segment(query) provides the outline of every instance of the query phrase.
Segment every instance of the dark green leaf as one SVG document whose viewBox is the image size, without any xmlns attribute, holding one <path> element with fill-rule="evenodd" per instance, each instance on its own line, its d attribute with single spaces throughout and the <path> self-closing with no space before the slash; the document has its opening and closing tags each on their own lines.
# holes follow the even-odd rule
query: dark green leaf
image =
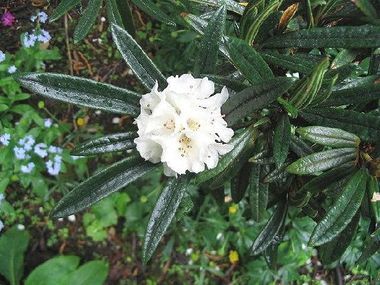
<svg viewBox="0 0 380 285">
<path fill-rule="evenodd" d="M 82 2 L 79 0 L 61 0 L 57 7 L 53 12 L 50 17 L 50 21 L 52 22 L 57 20 L 58 19 L 70 10 L 77 5 L 78 5 Z"/>
<path fill-rule="evenodd" d="M 351 26 L 321 27 L 313 28 L 306 30 L 302 30 L 294 32 L 290 32 L 282 35 L 271 38 L 264 43 L 264 47 L 279 48 L 293 47 L 306 48 L 325 48 L 329 47 L 336 48 L 363 48 L 380 47 L 380 27 L 367 25 L 363 26 Z"/>
<path fill-rule="evenodd" d="M 291 134 L 291 126 L 288 115 L 287 114 L 283 114 L 280 118 L 277 124 L 274 132 L 273 143 L 273 153 L 274 157 L 277 167 L 281 166 L 285 161 L 287 157 L 289 149 Z"/>
<path fill-rule="evenodd" d="M 292 136 L 290 144 L 290 149 L 300 157 L 301 157 L 312 154 L 314 152 L 312 148 L 304 141 L 300 138 L 296 136 Z"/>
<path fill-rule="evenodd" d="M 220 85 L 221 87 L 225 86 L 237 92 L 247 88 L 250 86 L 238 80 L 232 79 L 229 78 L 224 76 L 220 76 L 209 74 L 203 74 L 202 77 L 206 77 L 215 83 Z"/>
<path fill-rule="evenodd" d="M 133 3 L 143 11 L 147 14 L 161 22 L 168 25 L 175 26 L 176 26 L 176 23 L 167 15 L 153 2 L 149 0 L 132 0 Z"/>
<path fill-rule="evenodd" d="M 323 264 L 330 264 L 340 259 L 340 258 L 344 253 L 350 244 L 357 231 L 360 215 L 358 212 L 353 218 L 346 228 L 335 238 L 329 242 L 321 246 L 318 250 L 320 256 Z"/>
<path fill-rule="evenodd" d="M 247 79 L 249 81 L 254 84 L 273 78 L 273 74 L 270 68 L 255 49 L 249 45 L 243 40 L 236 38 L 231 37 L 227 39 L 226 38 L 225 42 L 230 57 L 233 64 Z"/>
<path fill-rule="evenodd" d="M 313 174 L 333 168 L 346 163 L 350 163 L 354 164 L 357 154 L 357 148 L 340 148 L 338 149 L 328 150 L 312 154 L 301 158 L 289 165 L 286 170 L 290 173 L 296 174 L 300 175 Z"/>
<path fill-rule="evenodd" d="M 268 222 L 255 240 L 253 244 L 250 249 L 250 255 L 257 255 L 261 253 L 268 248 L 271 244 L 276 243 L 279 234 L 282 227 L 285 222 L 286 217 L 288 208 L 287 200 L 284 197 L 279 203 L 274 211 L 273 215 L 271 217 Z"/>
<path fill-rule="evenodd" d="M 16 78 L 21 85 L 29 90 L 42 96 L 72 104 L 123 114 L 130 114 L 136 117 L 139 113 L 138 101 L 140 97 L 137 93 L 110 85 L 86 79 L 65 75 L 49 73 L 29 73 L 23 74 Z"/>
<path fill-rule="evenodd" d="M 368 176 L 366 169 L 359 169 L 356 173 L 348 182 L 345 186 L 340 196 L 324 217 L 316 226 L 311 236 L 309 243 L 312 246 L 318 246 L 327 243 L 333 239 L 345 229 L 355 215 L 359 208 L 364 195 Z"/>
<path fill-rule="evenodd" d="M 8 280 L 11 285 L 16 285 L 20 284 L 21 279 L 23 275 L 24 265 L 24 254 L 28 246 L 29 241 L 30 237 L 28 232 L 18 230 L 16 226 L 3 233 L 0 237 L 0 274 L 4 276 Z"/>
<path fill-rule="evenodd" d="M 380 134 L 380 118 L 377 116 L 357 112 L 349 110 L 334 108 L 312 108 L 301 112 L 300 115 L 307 121 L 315 125 L 326 126 L 335 128 L 339 128 L 346 131 L 351 132 L 359 136 L 363 140 L 374 142 L 378 141 Z"/>
<path fill-rule="evenodd" d="M 360 9 L 360 10 L 364 15 L 370 18 L 375 19 L 377 18 L 377 14 L 376 9 L 373 5 L 370 0 L 356 0 L 352 2 Z"/>
<path fill-rule="evenodd" d="M 238 134 L 232 139 L 230 143 L 233 147 L 233 150 L 221 157 L 216 167 L 212 169 L 206 170 L 197 175 L 194 179 L 194 183 L 199 185 L 204 184 L 212 189 L 219 187 L 229 180 L 239 171 L 242 165 L 249 157 L 256 140 L 257 134 L 256 130 L 252 128 L 248 128 L 242 132 Z"/>
<path fill-rule="evenodd" d="M 156 249 L 158 244 L 171 222 L 174 217 L 178 207 L 183 197 L 187 187 L 188 180 L 186 176 L 180 176 L 179 178 L 175 178 L 171 179 L 163 190 L 159 197 L 153 210 L 148 223 L 146 232 L 145 237 L 143 249 L 143 259 L 144 263 L 147 263 L 153 254 Z"/>
<path fill-rule="evenodd" d="M 108 17 L 111 23 L 113 23 L 123 28 L 128 31 L 129 34 L 133 37 L 135 37 L 135 26 L 133 20 L 131 9 L 127 0 L 108 0 L 106 1 L 107 13 Z"/>
<path fill-rule="evenodd" d="M 133 155 L 101 171 L 83 182 L 62 198 L 53 210 L 51 215 L 55 218 L 64 217 L 80 211 L 92 205 L 102 199 L 126 186 L 140 177 L 153 170 L 156 166 L 148 162 L 144 161 L 137 155 Z"/>
<path fill-rule="evenodd" d="M 332 92 L 330 97 L 326 101 L 318 106 L 339 106 L 352 104 L 365 103 L 380 99 L 380 79 L 376 76 L 369 76 L 367 77 L 358 79 L 351 82 L 347 85 Z"/>
<path fill-rule="evenodd" d="M 308 127 L 299 128 L 295 131 L 300 134 L 301 137 L 315 143 L 327 146 L 336 147 L 336 148 L 343 147 L 358 147 L 360 143 L 360 138 L 353 134 L 336 128 L 323 127 L 319 126 L 310 126 Z"/>
<path fill-rule="evenodd" d="M 104 153 L 115 152 L 123 150 L 131 149 L 135 147 L 135 144 L 132 140 L 138 136 L 135 132 L 128 132 L 126 133 L 119 133 L 101 137 L 95 139 L 91 139 L 83 143 L 76 146 L 72 152 L 72 155 L 83 156 L 94 155 Z"/>
<path fill-rule="evenodd" d="M 312 179 L 301 187 L 297 192 L 300 193 L 309 192 L 313 194 L 313 195 L 317 194 L 321 192 L 327 188 L 333 183 L 346 177 L 350 176 L 353 172 L 355 168 L 351 167 L 338 167 L 340 168 L 335 168 L 325 172 L 322 174 Z"/>
<path fill-rule="evenodd" d="M 373 255 L 380 250 L 380 228 L 374 232 L 366 239 L 364 243 L 364 247 L 361 254 L 360 258 L 358 259 L 358 263 L 362 263 L 366 261 Z"/>
<path fill-rule="evenodd" d="M 227 6 L 223 5 L 214 13 L 209 21 L 202 40 L 200 46 L 200 50 L 199 55 L 197 59 L 195 68 L 196 74 L 205 73 L 214 73 L 217 61 L 219 46 L 221 42 L 224 30 L 225 23 L 226 17 L 226 7 Z"/>
<path fill-rule="evenodd" d="M 260 53 L 264 60 L 269 63 L 294 72 L 298 72 L 306 74 L 310 74 L 313 70 L 314 66 L 320 62 L 320 57 L 316 57 L 311 55 L 305 54 L 296 54 L 292 55 L 284 54 L 280 54 L 276 52 L 269 51 L 265 51 Z"/>
<path fill-rule="evenodd" d="M 276 78 L 270 79 L 260 83 L 255 84 L 255 85 L 244 90 L 230 97 L 227 102 L 223 105 L 222 109 L 222 113 L 226 115 L 225 119 L 229 125 L 233 125 L 237 122 L 245 117 L 254 113 L 255 111 L 260 110 L 266 107 L 289 89 L 293 83 L 292 79 L 284 77 L 278 77 Z"/>
<path fill-rule="evenodd" d="M 77 43 L 86 37 L 95 22 L 102 4 L 102 0 L 89 0 L 88 5 L 80 19 L 74 31 L 74 36 L 73 34 L 74 42 Z"/>
<path fill-rule="evenodd" d="M 112 30 L 113 37 L 118 49 L 127 63 L 134 73 L 145 87 L 152 90 L 157 80 L 160 88 L 165 88 L 167 84 L 165 77 L 162 74 L 143 50 L 132 37 L 128 32 L 124 30 L 120 27 L 112 23 L 111 31 Z"/>
<path fill-rule="evenodd" d="M 249 163 L 245 163 L 245 164 L 239 172 L 231 181 L 231 196 L 234 203 L 239 203 L 243 198 L 246 192 L 248 186 L 249 180 L 249 175 L 251 167 Z"/>
<path fill-rule="evenodd" d="M 219 7 L 223 5 L 226 5 L 227 10 L 234 12 L 241 15 L 244 11 L 244 7 L 237 2 L 233 0 L 192 0 L 190 1 L 194 2 L 211 6 L 215 7 Z"/>
<path fill-rule="evenodd" d="M 252 215 L 253 220 L 257 222 L 261 222 L 265 216 L 268 200 L 268 184 L 264 184 L 260 183 L 261 165 L 254 165 L 251 170 L 249 177 L 249 184 L 248 188 L 249 198 L 249 205 L 251 209 Z"/>
</svg>

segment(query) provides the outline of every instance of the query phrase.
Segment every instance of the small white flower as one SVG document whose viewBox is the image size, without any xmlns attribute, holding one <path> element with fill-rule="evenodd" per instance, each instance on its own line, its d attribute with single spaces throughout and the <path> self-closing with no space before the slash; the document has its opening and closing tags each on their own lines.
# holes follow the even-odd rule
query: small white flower
<svg viewBox="0 0 380 285">
<path fill-rule="evenodd" d="M 46 128 L 50 128 L 52 126 L 53 122 L 53 120 L 49 118 L 48 118 L 44 120 L 44 125 Z"/>
<path fill-rule="evenodd" d="M 33 47 L 35 44 L 38 38 L 37 37 L 35 34 L 31 34 L 27 33 L 24 36 L 23 41 L 23 45 L 27 48 Z"/>
<path fill-rule="evenodd" d="M 105 22 L 106 20 L 106 18 L 105 17 L 101 17 L 101 20 L 100 18 L 101 22 Z"/>
<path fill-rule="evenodd" d="M 0 50 L 0 63 L 3 62 L 6 58 L 6 56 L 4 52 Z"/>
<path fill-rule="evenodd" d="M 5 198 L 4 194 L 2 193 L 0 193 L 0 205 L 1 203 Z"/>
<path fill-rule="evenodd" d="M 299 79 L 299 73 L 298 72 L 292 73 L 288 71 L 286 74 L 286 77 L 292 78 L 296 78 Z"/>
<path fill-rule="evenodd" d="M 6 133 L 2 135 L 0 135 L 0 143 L 6 146 L 9 145 L 11 137 L 10 134 Z"/>
<path fill-rule="evenodd" d="M 44 143 L 39 143 L 34 146 L 34 151 L 39 157 L 44 158 L 48 155 L 47 149 L 47 145 Z"/>
<path fill-rule="evenodd" d="M 30 135 L 28 135 L 18 141 L 18 144 L 23 147 L 26 151 L 28 151 L 32 150 L 34 143 L 35 145 L 35 139 Z"/>
<path fill-rule="evenodd" d="M 217 240 L 222 240 L 223 238 L 223 233 L 221 232 L 219 232 L 216 237 Z"/>
<path fill-rule="evenodd" d="M 17 67 L 14 65 L 11 66 L 7 68 L 9 69 L 7 70 L 9 74 L 12 74 L 16 72 L 17 71 Z"/>
<path fill-rule="evenodd" d="M 188 256 L 192 254 L 193 252 L 193 248 L 187 248 L 185 254 Z"/>
<path fill-rule="evenodd" d="M 140 101 L 141 113 L 136 119 L 139 137 L 134 140 L 141 157 L 154 163 L 163 162 L 165 175 L 172 176 L 183 174 L 187 171 L 198 173 L 204 170 L 216 167 L 220 156 L 225 154 L 232 150 L 232 146 L 228 144 L 234 134 L 233 130 L 229 128 L 221 113 L 221 107 L 229 97 L 226 87 L 222 89 L 221 93 L 214 94 L 214 83 L 206 78 L 197 79 L 189 74 L 167 78 L 168 85 L 165 90 L 159 92 L 157 82 L 150 93 L 143 95 Z"/>
<path fill-rule="evenodd" d="M 17 229 L 21 231 L 25 230 L 25 226 L 22 224 L 18 224 L 17 227 Z"/>
<path fill-rule="evenodd" d="M 0 232 L 3 230 L 4 226 L 3 222 L 0 220 Z"/>
<path fill-rule="evenodd" d="M 112 123 L 115 124 L 119 124 L 120 122 L 120 118 L 119 117 L 115 117 L 112 119 Z"/>
<path fill-rule="evenodd" d="M 58 175 L 61 169 L 62 163 L 62 157 L 58 155 L 56 155 L 53 160 L 49 160 L 45 163 L 46 165 L 47 170 L 50 175 L 54 176 Z"/>
<path fill-rule="evenodd" d="M 26 158 L 26 150 L 24 148 L 15 146 L 13 150 L 16 157 L 16 159 L 21 160 Z"/>
<path fill-rule="evenodd" d="M 70 215 L 69 217 L 68 215 L 68 220 L 71 222 L 75 222 L 76 220 L 76 216 L 74 215 Z"/>
<path fill-rule="evenodd" d="M 42 11 L 38 13 L 38 17 L 40 22 L 42 23 L 46 23 L 47 19 L 48 21 L 48 15 L 44 12 Z"/>
<path fill-rule="evenodd" d="M 62 153 L 63 149 L 62 151 L 62 148 L 54 146 L 49 146 L 48 152 L 53 153 L 51 154 Z"/>
<path fill-rule="evenodd" d="M 42 29 L 38 35 L 37 37 L 39 42 L 45 43 L 49 42 L 51 40 L 51 36 L 49 32 L 47 31 Z"/>
<path fill-rule="evenodd" d="M 20 169 L 22 173 L 28 174 L 32 172 L 35 166 L 36 165 L 32 162 L 30 162 L 26 165 L 22 165 Z"/>
</svg>

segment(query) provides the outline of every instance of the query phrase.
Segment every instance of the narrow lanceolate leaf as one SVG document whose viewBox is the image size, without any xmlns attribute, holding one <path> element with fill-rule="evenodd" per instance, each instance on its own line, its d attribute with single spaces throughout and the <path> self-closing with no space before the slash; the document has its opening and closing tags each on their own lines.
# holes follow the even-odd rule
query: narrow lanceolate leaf
<svg viewBox="0 0 380 285">
<path fill-rule="evenodd" d="M 260 54 L 266 62 L 279 67 L 290 70 L 294 72 L 299 72 L 305 74 L 309 74 L 313 71 L 314 66 L 320 62 L 320 57 L 313 56 L 304 54 L 303 55 L 295 54 L 294 55 L 282 54 L 275 52 L 265 51 L 267 52 L 260 52 Z"/>
<path fill-rule="evenodd" d="M 336 167 L 345 163 L 351 163 L 351 161 L 353 166 L 357 155 L 357 148 L 339 148 L 341 149 L 336 149 L 324 151 L 316 153 L 303 157 L 289 165 L 286 170 L 290 173 L 301 175 L 313 174 L 330 169 Z"/>
<path fill-rule="evenodd" d="M 356 234 L 360 217 L 360 213 L 357 213 L 345 229 L 335 238 L 329 242 L 321 246 L 318 250 L 320 256 L 323 264 L 330 264 L 340 259 L 340 258 L 344 253 L 350 244 L 353 238 Z"/>
<path fill-rule="evenodd" d="M 314 67 L 312 72 L 307 78 L 301 79 L 300 83 L 301 82 L 293 92 L 290 102 L 292 104 L 299 109 L 305 108 L 315 101 L 317 94 L 321 87 L 326 73 L 329 65 L 329 59 L 325 58 L 318 64 Z"/>
<path fill-rule="evenodd" d="M 271 14 L 277 10 L 280 5 L 282 1 L 275 0 L 271 2 L 254 18 L 254 20 L 252 23 L 248 28 L 245 37 L 246 42 L 250 45 L 253 43 L 260 29 L 264 22 Z"/>
<path fill-rule="evenodd" d="M 287 114 L 283 114 L 278 122 L 274 132 L 273 143 L 273 153 L 275 161 L 277 167 L 281 166 L 285 161 L 287 157 L 289 149 L 290 142 L 291 136 L 291 126 L 288 115 Z"/>
<path fill-rule="evenodd" d="M 249 182 L 249 174 L 251 169 L 251 165 L 247 162 L 242 168 L 239 172 L 231 181 L 231 196 L 234 203 L 238 203 L 243 199 L 247 189 Z"/>
<path fill-rule="evenodd" d="M 306 30 L 302 30 L 294 32 L 290 32 L 282 35 L 271 38 L 264 43 L 264 47 L 277 48 L 295 47 L 304 48 L 329 48 L 327 47 L 336 48 L 375 48 L 380 46 L 380 27 L 368 25 L 362 26 L 349 26 L 323 27 L 313 28 Z"/>
<path fill-rule="evenodd" d="M 152 89 L 157 80 L 160 88 L 160 89 L 165 88 L 167 84 L 165 77 L 162 74 L 143 50 L 132 37 L 128 32 L 124 30 L 120 27 L 114 24 L 113 23 L 111 28 L 113 37 L 118 49 L 125 60 L 134 73 L 145 87 Z"/>
<path fill-rule="evenodd" d="M 260 165 L 254 165 L 251 169 L 249 176 L 249 184 L 248 188 L 249 200 L 249 205 L 251 209 L 252 215 L 253 220 L 257 222 L 261 222 L 266 214 L 266 210 L 268 201 L 268 188 L 269 184 L 260 183 L 260 179 L 261 167 Z"/>
<path fill-rule="evenodd" d="M 337 181 L 349 176 L 354 172 L 355 168 L 353 167 L 338 167 L 325 172 L 322 174 L 312 179 L 301 187 L 297 192 L 298 193 L 302 193 L 309 192 L 314 195 L 319 193 L 323 191 L 329 187 L 332 184 Z"/>
<path fill-rule="evenodd" d="M 316 226 L 311 236 L 309 243 L 312 246 L 318 246 L 329 242 L 342 232 L 352 220 L 359 208 L 365 192 L 368 175 L 366 169 L 359 169 L 356 173 L 348 182 L 343 189 L 342 193 L 329 210 L 323 219 Z"/>
<path fill-rule="evenodd" d="M 250 249 L 250 255 L 257 255 L 261 253 L 277 240 L 280 232 L 281 228 L 285 222 L 288 206 L 286 199 L 282 199 L 277 206 L 268 222 L 255 240 L 253 244 Z"/>
<path fill-rule="evenodd" d="M 257 131 L 252 128 L 248 128 L 243 131 L 235 136 L 230 143 L 234 148 L 228 153 L 222 156 L 215 168 L 206 170 L 195 176 L 194 180 L 194 184 L 204 184 L 212 189 L 222 186 L 225 182 L 230 180 L 233 176 L 237 174 L 244 162 L 246 162 L 250 156 L 257 137 Z"/>
<path fill-rule="evenodd" d="M 114 152 L 135 148 L 135 144 L 133 141 L 138 135 L 134 132 L 127 132 L 125 133 L 121 133 L 109 135 L 94 139 L 89 140 L 81 144 L 77 145 L 71 153 L 72 155 L 83 156 L 93 155 L 105 153 Z"/>
<path fill-rule="evenodd" d="M 249 115 L 253 114 L 256 111 L 266 107 L 280 96 L 286 92 L 293 84 L 293 80 L 289 78 L 283 77 L 278 77 L 272 79 L 266 80 L 244 90 L 230 97 L 227 102 L 223 105 L 222 109 L 222 113 L 225 114 L 225 119 L 229 125 L 234 125 L 235 123 Z"/>
<path fill-rule="evenodd" d="M 143 11 L 147 14 L 159 21 L 165 24 L 173 26 L 176 26 L 176 23 L 158 7 L 155 3 L 150 0 L 132 0 L 133 3 Z"/>
<path fill-rule="evenodd" d="M 351 82 L 347 85 L 333 91 L 328 99 L 318 106 L 337 106 L 348 105 L 352 104 L 365 103 L 380 99 L 380 78 L 377 76 L 370 76 L 358 79 Z"/>
<path fill-rule="evenodd" d="M 307 127 L 299 128 L 295 131 L 303 138 L 315 143 L 327 146 L 335 147 L 339 148 L 340 147 L 358 147 L 360 143 L 360 138 L 354 134 L 335 128 L 324 127 L 318 126 L 311 126 Z"/>
<path fill-rule="evenodd" d="M 108 0 L 110 1 L 106 1 L 107 13 L 110 22 L 119 26 L 123 28 L 128 31 L 128 32 L 133 38 L 135 35 L 135 26 L 133 20 L 131 9 L 127 0 Z"/>
<path fill-rule="evenodd" d="M 362 252 L 360 258 L 358 259 L 358 263 L 362 263 L 365 262 L 373 255 L 380 250 L 380 228 L 374 232 L 366 239 L 364 243 L 364 247 L 362 250 Z"/>
<path fill-rule="evenodd" d="M 377 14 L 376 9 L 373 5 L 370 0 L 356 0 L 352 2 L 361 10 L 361 11 L 364 15 L 372 19 L 376 19 L 377 18 Z"/>
<path fill-rule="evenodd" d="M 52 22 L 57 20 L 58 19 L 70 10 L 77 5 L 79 5 L 81 1 L 79 0 L 62 0 L 58 5 L 56 9 L 53 12 L 50 17 L 50 21 Z"/>
<path fill-rule="evenodd" d="M 363 140 L 374 142 L 378 141 L 380 134 L 380 117 L 372 115 L 349 110 L 334 108 L 311 108 L 299 113 L 303 118 L 310 123 L 317 125 L 338 128 L 355 134 Z"/>
<path fill-rule="evenodd" d="M 102 0 L 89 0 L 88 5 L 80 19 L 74 31 L 74 36 L 73 34 L 74 42 L 77 42 L 76 43 L 80 41 L 87 36 L 87 35 L 91 29 L 95 22 L 102 4 Z"/>
<path fill-rule="evenodd" d="M 86 79 L 65 75 L 49 73 L 28 73 L 19 75 L 16 79 L 21 85 L 30 91 L 45 97 L 81 106 L 117 113 L 128 114 L 135 116 L 139 115 L 139 101 L 140 95 L 134 92 L 107 84 L 101 83 Z"/>
<path fill-rule="evenodd" d="M 214 13 L 209 21 L 200 45 L 200 50 L 198 58 L 196 62 L 195 70 L 196 74 L 205 73 L 214 73 L 217 61 L 219 46 L 221 42 L 224 30 L 226 15 L 226 7 L 227 6 L 223 5 Z"/>
<path fill-rule="evenodd" d="M 190 1 L 194 2 L 211 6 L 215 7 L 219 7 L 223 5 L 226 5 L 227 10 L 234 12 L 238 14 L 242 15 L 244 11 L 244 6 L 233 0 L 192 0 Z"/>
<path fill-rule="evenodd" d="M 225 42 L 230 57 L 233 65 L 247 78 L 247 80 L 254 84 L 268 79 L 273 78 L 273 74 L 270 68 L 255 49 L 241 39 L 230 37 Z"/>
<path fill-rule="evenodd" d="M 163 190 L 158 199 L 148 222 L 144 243 L 143 250 L 143 259 L 144 263 L 147 263 L 153 254 L 159 242 L 173 219 L 183 197 L 187 187 L 188 180 L 186 176 L 180 176 L 179 178 L 175 178 L 171 179 Z"/>
<path fill-rule="evenodd" d="M 51 215 L 55 218 L 65 217 L 80 211 L 92 205 L 102 199 L 126 186 L 140 177 L 153 170 L 156 166 L 148 162 L 144 161 L 137 155 L 133 155 L 101 171 L 83 182 L 62 198 L 54 209 Z"/>
<path fill-rule="evenodd" d="M 290 149 L 300 157 L 303 157 L 311 154 L 314 152 L 312 148 L 311 148 L 309 144 L 300 138 L 296 136 L 292 136 L 291 139 L 290 145 Z"/>
<path fill-rule="evenodd" d="M 222 76 L 215 75 L 209 74 L 202 74 L 201 77 L 206 77 L 212 81 L 217 84 L 221 87 L 225 86 L 237 92 L 247 88 L 249 87 L 249 85 L 240 81 L 240 80 L 230 78 Z"/>
</svg>

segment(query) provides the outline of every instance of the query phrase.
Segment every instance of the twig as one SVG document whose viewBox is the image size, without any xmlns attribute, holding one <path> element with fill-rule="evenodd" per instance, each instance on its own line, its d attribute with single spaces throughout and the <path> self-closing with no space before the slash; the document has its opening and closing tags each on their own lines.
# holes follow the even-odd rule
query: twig
<svg viewBox="0 0 380 285">
<path fill-rule="evenodd" d="M 67 55 L 69 63 L 70 75 L 73 75 L 73 68 L 71 52 L 70 44 L 69 40 L 68 25 L 68 19 L 67 14 L 65 14 L 64 19 L 65 38 L 65 39 L 67 51 Z"/>
</svg>

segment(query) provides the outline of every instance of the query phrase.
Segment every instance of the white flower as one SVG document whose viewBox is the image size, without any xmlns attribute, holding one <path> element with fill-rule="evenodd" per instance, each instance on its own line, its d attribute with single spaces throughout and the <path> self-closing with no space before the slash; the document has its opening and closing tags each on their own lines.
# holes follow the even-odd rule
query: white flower
<svg viewBox="0 0 380 285">
<path fill-rule="evenodd" d="M 227 125 L 221 113 L 221 107 L 228 98 L 228 92 L 226 88 L 222 89 L 221 93 L 214 94 L 214 83 L 206 78 L 197 79 L 189 74 L 167 78 L 168 85 L 166 89 L 160 92 L 157 83 L 150 93 L 143 95 L 140 101 L 141 113 L 136 119 L 139 137 L 134 140 L 141 157 L 154 163 L 163 162 L 164 172 L 167 176 L 175 176 L 179 174 L 183 174 L 187 171 L 198 173 L 204 170 L 206 166 L 210 169 L 216 167 L 220 155 L 224 155 L 232 149 L 231 145 L 227 144 L 231 139 L 234 133 Z"/>
<path fill-rule="evenodd" d="M 23 45 L 27 48 L 33 47 L 35 44 L 38 38 L 37 37 L 35 34 L 31 34 L 27 33 L 24 36 L 23 41 Z"/>
<path fill-rule="evenodd" d="M 4 226 L 3 222 L 0 220 L 0 232 L 3 230 Z"/>
<path fill-rule="evenodd" d="M 48 21 L 48 15 L 44 12 L 42 11 L 38 13 L 38 17 L 40 22 L 42 23 L 46 23 L 47 19 Z"/>
<path fill-rule="evenodd" d="M 10 134 L 6 133 L 2 135 L 0 135 L 0 143 L 6 146 L 9 145 L 11 137 Z"/>
<path fill-rule="evenodd" d="M 0 50 L 0 63 L 4 61 L 6 57 L 5 53 L 4 52 Z"/>
<path fill-rule="evenodd" d="M 13 65 L 9 67 L 7 71 L 8 71 L 9 74 L 12 74 L 16 72 L 17 71 L 17 67 L 14 65 Z"/>
<path fill-rule="evenodd" d="M 47 170 L 50 175 L 54 176 L 58 175 L 61 169 L 62 163 L 62 157 L 58 155 L 56 155 L 53 160 L 48 160 L 46 163 Z"/>
<path fill-rule="evenodd" d="M 15 155 L 18 160 L 21 160 L 26 158 L 26 150 L 24 148 L 15 146 L 13 150 Z"/>
<path fill-rule="evenodd" d="M 62 153 L 62 148 L 61 148 L 54 146 L 49 146 L 49 147 L 48 151 L 53 154 L 60 153 Z"/>
<path fill-rule="evenodd" d="M 70 215 L 69 217 L 68 215 L 68 220 L 71 222 L 75 222 L 76 220 L 76 216 L 74 215 Z"/>
<path fill-rule="evenodd" d="M 23 147 L 26 151 L 28 151 L 32 150 L 33 146 L 35 142 L 35 139 L 30 135 L 28 135 L 18 141 L 18 144 Z"/>
<path fill-rule="evenodd" d="M 50 128 L 51 127 L 53 123 L 52 119 L 48 118 L 44 120 L 44 125 L 46 128 Z"/>
<path fill-rule="evenodd" d="M 185 254 L 188 256 L 192 254 L 193 252 L 193 248 L 187 248 Z"/>
<path fill-rule="evenodd" d="M 38 35 L 37 37 L 40 42 L 45 43 L 49 42 L 51 38 L 51 36 L 48 31 L 42 29 Z"/>
<path fill-rule="evenodd" d="M 2 193 L 0 193 L 0 205 L 1 203 L 5 198 L 4 194 Z"/>
<path fill-rule="evenodd" d="M 48 155 L 47 149 L 47 145 L 44 143 L 39 143 L 34 146 L 34 151 L 39 157 L 44 158 Z"/>
<path fill-rule="evenodd" d="M 30 162 L 26 165 L 22 165 L 20 169 L 22 173 L 26 173 L 27 174 L 32 172 L 35 166 L 36 165 L 32 162 Z"/>
<path fill-rule="evenodd" d="M 17 229 L 21 231 L 25 230 L 25 226 L 22 224 L 18 224 L 17 227 Z"/>
</svg>

